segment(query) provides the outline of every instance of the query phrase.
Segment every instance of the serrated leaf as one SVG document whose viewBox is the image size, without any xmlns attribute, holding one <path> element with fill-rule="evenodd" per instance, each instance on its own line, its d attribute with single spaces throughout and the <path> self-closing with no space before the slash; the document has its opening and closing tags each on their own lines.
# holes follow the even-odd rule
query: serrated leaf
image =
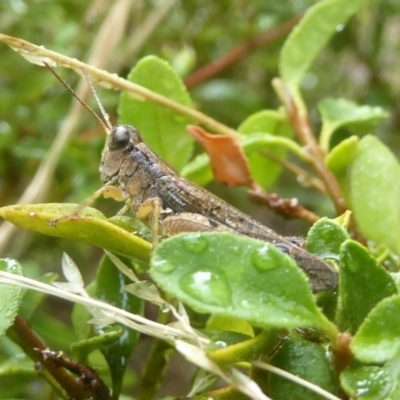
<svg viewBox="0 0 400 400">
<path fill-rule="evenodd" d="M 385 368 L 374 366 L 365 366 L 363 367 L 347 369 L 341 373 L 340 380 L 342 387 L 348 396 L 355 399 L 376 400 L 382 400 L 386 399 L 392 388 L 394 383 L 389 373 Z"/>
<path fill-rule="evenodd" d="M 366 136 L 359 142 L 358 149 L 350 173 L 350 198 L 354 217 L 361 233 L 367 238 L 387 247 L 396 254 L 400 255 L 400 165 L 389 149 L 376 138 L 371 136 Z"/>
<path fill-rule="evenodd" d="M 277 367 L 302 378 L 336 395 L 338 392 L 338 387 L 333 369 L 325 350 L 321 345 L 303 339 L 294 335 L 286 340 L 275 355 L 271 358 L 271 364 Z M 274 374 L 270 374 L 269 381 L 269 395 L 275 400 L 299 399 L 310 400 L 321 400 L 321 396 L 289 380 Z"/>
<path fill-rule="evenodd" d="M 379 265 L 366 249 L 357 242 L 348 239 L 341 247 L 340 252 L 341 266 L 340 271 L 343 303 L 345 311 L 347 315 L 351 334 L 355 333 L 369 312 L 382 300 L 387 297 L 397 294 L 397 288 L 391 276 L 384 268 Z"/>
<path fill-rule="evenodd" d="M 380 107 L 367 105 L 361 106 L 354 102 L 343 98 L 336 99 L 332 98 L 325 98 L 318 104 L 318 108 L 323 124 L 321 134 L 322 147 L 326 150 L 328 150 L 331 137 L 334 132 L 338 129 L 345 126 L 351 126 L 357 128 L 357 134 L 369 132 L 365 132 L 374 128 L 378 122 L 388 117 L 388 113 Z"/>
<path fill-rule="evenodd" d="M 135 314 L 142 314 L 143 310 L 143 300 L 129 294 L 125 289 L 125 285 L 131 282 L 121 271 L 119 271 L 108 257 L 104 257 L 101 263 L 97 274 L 96 283 L 96 294 L 99 299 L 119 308 Z M 113 384 L 113 398 L 118 398 L 122 385 L 123 376 L 128 363 L 129 357 L 135 348 L 139 337 L 139 333 L 127 327 L 123 327 L 124 332 L 116 342 L 107 346 L 102 346 L 101 350 L 110 368 Z"/>
<path fill-rule="evenodd" d="M 343 26 L 365 1 L 361 0 L 350 1 L 346 0 L 326 0 L 319 2 L 308 10 L 300 22 L 291 33 L 286 41 L 281 53 L 279 65 L 280 75 L 285 84 L 295 90 L 299 88 L 304 76 L 312 63 L 332 36 L 336 33 L 338 27 Z"/>
<path fill-rule="evenodd" d="M 357 332 L 352 341 L 350 347 L 356 358 L 365 363 L 380 363 L 400 357 L 400 296 L 396 295 L 382 300 L 370 313 L 364 321 Z"/>
<path fill-rule="evenodd" d="M 264 155 L 259 152 L 263 150 L 267 151 L 280 159 L 286 159 L 287 151 L 284 147 L 275 145 L 265 145 L 259 147 L 257 152 L 253 152 L 248 155 L 252 178 L 260 185 L 267 189 L 273 185 L 282 172 L 282 167 L 275 162 L 271 161 Z M 292 130 L 286 116 L 280 112 L 271 110 L 265 110 L 249 116 L 238 128 L 238 131 L 245 135 L 249 135 L 263 132 L 271 135 L 289 138 L 293 136 Z"/>
<path fill-rule="evenodd" d="M 200 233 L 195 234 L 177 235 L 162 242 L 157 248 L 151 260 L 151 274 L 153 278 L 163 290 L 200 312 L 211 313 L 243 319 L 258 326 L 271 326 L 292 328 L 302 326 L 327 327 L 327 322 L 316 305 L 310 291 L 306 277 L 293 260 L 268 243 L 249 238 L 228 233 Z"/>
<path fill-rule="evenodd" d="M 127 231 L 109 222 L 101 212 L 92 208 L 85 208 L 79 215 L 68 220 L 58 222 L 55 226 L 49 225 L 51 221 L 69 214 L 78 206 L 75 204 L 60 204 L 51 203 L 47 204 L 16 205 L 0 208 L 0 217 L 10 222 L 19 227 L 35 231 L 49 236 L 53 236 L 88 243 L 121 255 L 133 258 L 142 262 L 147 262 L 149 258 L 151 247 L 149 243 Z"/>
<path fill-rule="evenodd" d="M 133 125 L 138 129 L 147 145 L 161 158 L 170 165 L 179 171 L 187 162 L 192 153 L 193 147 L 193 140 L 186 132 L 186 125 L 193 122 L 169 110 L 149 101 L 142 101 L 133 98 L 126 93 L 122 93 L 119 108 L 119 123 Z M 187 106 L 191 106 L 191 101 L 188 93 L 181 79 L 167 62 L 155 56 L 149 56 L 141 59 L 131 71 L 128 80 L 162 95 L 170 99 Z"/>
<path fill-rule="evenodd" d="M 22 288 L 11 284 L 4 284 L 0 283 L 0 300 L 1 298 L 0 307 L 0 339 L 5 334 L 7 330 L 13 323 L 22 300 L 23 291 Z M 0 259 L 0 270 L 6 272 L 22 276 L 22 268 L 18 262 L 9 258 L 4 259 Z"/>
</svg>

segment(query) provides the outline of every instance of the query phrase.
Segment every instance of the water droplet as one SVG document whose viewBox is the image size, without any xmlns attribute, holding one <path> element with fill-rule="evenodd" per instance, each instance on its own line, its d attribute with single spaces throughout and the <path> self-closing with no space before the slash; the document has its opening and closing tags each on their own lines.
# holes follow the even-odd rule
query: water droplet
<svg viewBox="0 0 400 400">
<path fill-rule="evenodd" d="M 199 234 L 192 234 L 184 237 L 183 240 L 184 247 L 191 252 L 196 254 L 200 254 L 206 251 L 209 245 L 208 240 L 204 237 Z"/>
<path fill-rule="evenodd" d="M 253 264 L 258 270 L 262 272 L 267 271 L 274 268 L 278 266 L 281 261 L 281 257 L 274 252 L 269 246 L 265 245 L 264 246 L 251 254 L 251 260 Z"/>
<path fill-rule="evenodd" d="M 223 348 L 227 347 L 227 346 L 226 342 L 220 341 L 216 341 L 215 344 L 215 346 L 219 348 Z"/>
<path fill-rule="evenodd" d="M 176 268 L 176 265 L 175 265 L 169 261 L 164 259 L 158 259 L 160 260 L 155 259 L 157 260 L 153 260 L 152 265 L 153 267 L 157 272 L 168 273 L 172 271 Z"/>
<path fill-rule="evenodd" d="M 166 313 L 170 311 L 171 310 L 171 306 L 167 303 L 165 302 L 160 304 L 160 308 L 161 312 Z"/>
<path fill-rule="evenodd" d="M 180 281 L 181 286 L 183 291 L 192 297 L 207 304 L 226 307 L 231 305 L 231 291 L 228 283 L 223 273 L 214 269 L 212 270 L 204 270 L 191 273 L 183 277 Z"/>
<path fill-rule="evenodd" d="M 260 307 L 260 305 L 259 303 L 255 303 L 251 301 L 247 300 L 244 300 L 240 301 L 240 306 L 244 309 L 248 310 L 252 310 Z"/>
<path fill-rule="evenodd" d="M 337 32 L 341 32 L 344 28 L 344 24 L 340 24 L 336 26 L 336 30 Z"/>
<path fill-rule="evenodd" d="M 36 213 L 32 211 L 30 213 L 29 211 L 29 216 L 32 217 L 36 216 Z"/>
</svg>

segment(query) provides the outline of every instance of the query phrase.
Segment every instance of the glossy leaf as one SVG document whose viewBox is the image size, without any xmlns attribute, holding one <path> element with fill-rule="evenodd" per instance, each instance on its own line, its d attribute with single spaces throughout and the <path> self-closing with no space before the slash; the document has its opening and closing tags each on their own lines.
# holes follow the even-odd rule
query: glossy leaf
<svg viewBox="0 0 400 400">
<path fill-rule="evenodd" d="M 151 274 L 153 278 L 164 291 L 200 312 L 231 316 L 243 319 L 258 326 L 295 327 L 304 326 L 325 327 L 329 324 L 316 305 L 310 291 L 306 277 L 293 260 L 268 243 L 228 233 L 200 233 L 195 234 L 178 235 L 163 241 L 157 248 L 151 262 Z"/>
<path fill-rule="evenodd" d="M 258 146 L 258 151 L 248 153 L 247 151 L 252 177 L 258 184 L 267 189 L 273 185 L 282 172 L 282 167 L 262 154 L 261 151 L 266 151 L 272 154 L 279 159 L 285 159 L 288 151 L 282 146 L 270 144 Z M 270 110 L 265 110 L 249 116 L 238 128 L 238 131 L 246 136 L 256 133 L 264 133 L 280 137 L 291 138 L 293 134 L 289 123 L 285 115 L 281 112 Z"/>
<path fill-rule="evenodd" d="M 384 368 L 376 366 L 365 366 L 363 367 L 347 369 L 341 373 L 340 380 L 342 387 L 348 396 L 355 399 L 376 400 L 382 400 L 386 399 L 391 390 L 394 383 L 388 371 Z"/>
<path fill-rule="evenodd" d="M 350 173 L 350 197 L 354 216 L 361 233 L 369 239 L 386 246 L 400 256 L 400 184 L 400 165 L 389 149 L 376 138 L 371 136 L 366 136 L 359 142 L 358 149 Z"/>
<path fill-rule="evenodd" d="M 319 344 L 308 341 L 294 335 L 286 340 L 275 355 L 271 358 L 271 364 L 306 380 L 336 395 L 338 392 L 338 388 L 333 368 L 324 348 Z M 269 395 L 275 400 L 285 400 L 289 399 L 298 400 L 322 400 L 321 396 L 289 380 L 274 374 L 270 374 L 269 381 Z"/>
<path fill-rule="evenodd" d="M 103 214 L 92 208 L 85 208 L 79 215 L 68 220 L 57 222 L 56 226 L 52 226 L 50 222 L 56 219 L 70 214 L 77 204 L 60 204 L 48 203 L 50 204 L 17 205 L 0 208 L 0 217 L 10 222 L 19 227 L 42 233 L 46 235 L 88 243 L 121 255 L 133 258 L 139 261 L 148 262 L 151 246 L 149 243 L 127 231 L 109 222 Z"/>
<path fill-rule="evenodd" d="M 382 267 L 377 262 L 363 246 L 352 240 L 348 240 L 341 246 L 340 253 L 340 271 L 342 292 L 344 308 L 347 315 L 351 334 L 355 333 L 369 312 L 383 299 L 398 293 L 395 283 L 389 273 Z"/>
<path fill-rule="evenodd" d="M 1 301 L 0 306 L 0 338 L 4 335 L 7 330 L 13 323 L 22 300 L 23 292 L 22 288 L 11 284 L 6 284 L 0 283 L 0 297 Z M 9 258 L 0 259 L 0 270 L 6 272 L 18 275 L 22 275 L 22 269 L 19 263 Z"/>
<path fill-rule="evenodd" d="M 361 106 L 352 101 L 341 98 L 337 99 L 331 98 L 325 98 L 319 103 L 318 108 L 323 124 L 321 134 L 321 144 L 324 149 L 328 150 L 331 137 L 334 132 L 338 129 L 345 126 L 357 128 L 355 130 L 358 134 L 365 133 L 374 128 L 378 122 L 388 117 L 388 113 L 380 107 L 375 107 L 366 105 Z"/>
<path fill-rule="evenodd" d="M 148 101 L 136 100 L 126 93 L 122 93 L 119 108 L 119 124 L 133 125 L 138 129 L 147 145 L 164 161 L 176 169 L 181 170 L 191 156 L 193 148 L 193 141 L 186 132 L 186 127 L 191 121 L 165 108 Z M 141 59 L 132 70 L 128 78 L 129 81 L 133 82 L 186 106 L 191 106 L 191 101 L 188 93 L 181 79 L 167 62 L 155 56 L 149 56 Z"/>
<path fill-rule="evenodd" d="M 343 26 L 366 0 L 359 0 L 352 1 L 344 0 L 326 0 L 320 2 L 308 9 L 305 15 L 300 22 L 291 33 L 286 41 L 281 53 L 279 67 L 281 79 L 293 89 L 298 89 L 306 73 L 313 62 L 332 36 L 337 32 L 338 28 Z"/>
<path fill-rule="evenodd" d="M 371 311 L 358 330 L 351 343 L 351 348 L 356 358 L 365 363 L 381 363 L 396 358 L 400 357 L 400 296 L 396 295 L 383 300 Z"/>
<path fill-rule="evenodd" d="M 134 296 L 130 295 L 125 289 L 125 285 L 131 282 L 121 273 L 109 259 L 108 257 L 104 257 L 97 274 L 96 283 L 96 294 L 99 299 L 119 308 L 135 314 L 142 314 L 143 310 L 143 301 Z M 118 341 L 107 346 L 102 346 L 101 350 L 109 365 L 113 383 L 113 397 L 117 398 L 120 391 L 125 370 L 130 356 L 136 346 L 139 337 L 139 333 L 126 327 L 122 327 L 123 331 Z M 99 332 L 103 332 L 104 329 L 97 328 Z"/>
</svg>

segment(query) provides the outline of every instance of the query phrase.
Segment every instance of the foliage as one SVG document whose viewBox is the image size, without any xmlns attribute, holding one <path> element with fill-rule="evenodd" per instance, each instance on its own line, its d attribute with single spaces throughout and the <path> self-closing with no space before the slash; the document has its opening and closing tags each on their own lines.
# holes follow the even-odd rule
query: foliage
<svg viewBox="0 0 400 400">
<path fill-rule="evenodd" d="M 76 205 L 68 204 L 87 198 L 100 186 L 97 167 L 103 140 L 101 131 L 87 128 L 94 125 L 89 113 L 83 113 L 78 127 L 86 133 L 65 139 L 62 154 L 54 147 L 47 152 L 59 124 L 61 138 L 65 125 L 58 121 L 76 115 L 74 109 L 65 117 L 69 96 L 49 72 L 26 62 L 1 43 L 2 97 L 0 124 L 1 218 L 35 234 L 4 239 L 0 267 L 0 367 L 1 398 L 110 398 L 145 399 L 180 396 L 196 399 L 337 399 L 344 394 L 352 399 L 398 399 L 400 309 L 399 282 L 400 229 L 398 139 L 391 133 L 397 131 L 395 69 L 394 56 L 399 54 L 388 33 L 396 29 L 389 15 L 399 15 L 400 7 L 392 2 L 332 0 L 313 2 L 269 2 L 257 5 L 240 2 L 145 2 L 121 16 L 116 9 L 83 9 L 81 2 L 40 2 L 33 4 L 9 1 L 1 3 L 0 26 L 5 33 L 51 48 L 55 53 L 15 40 L 1 35 L 0 39 L 33 63 L 54 62 L 81 72 L 76 60 L 84 58 L 85 50 L 108 20 L 115 35 L 121 26 L 126 27 L 107 67 L 96 71 L 84 66 L 94 82 L 122 91 L 118 108 L 114 91 L 98 92 L 107 110 L 118 109 L 118 122 L 138 127 L 145 143 L 180 173 L 201 186 L 214 180 L 209 158 L 186 133 L 186 125 L 198 123 L 215 134 L 230 136 L 244 148 L 252 180 L 247 193 L 287 216 L 300 216 L 310 227 L 306 241 L 307 249 L 338 271 L 339 287 L 312 294 L 313 266 L 305 273 L 278 246 L 229 232 L 195 232 L 162 239 L 152 253 L 154 225 L 147 226 L 133 216 L 105 217 L 116 213 L 108 201 L 101 201 L 102 212 L 89 207 L 66 219 Z M 54 158 L 59 165 L 51 164 L 44 179 L 38 175 L 30 184 L 39 188 L 33 204 L 14 204 L 37 166 Z M 165 373 L 174 352 L 185 356 L 178 367 L 181 377 L 172 390 L 167 390 Z M 263 32 L 281 26 L 301 11 L 305 14 L 284 41 L 279 39 L 289 28 L 263 42 Z M 245 189 L 220 190 L 222 197 L 233 197 L 238 206 L 254 213 L 253 206 L 240 200 Z M 63 249 L 70 253 L 78 266 L 66 254 L 61 261 L 66 282 L 57 282 L 54 265 Z M 106 35 L 99 54 L 104 55 L 114 39 Z M 117 79 L 105 69 L 129 76 L 127 81 Z M 151 348 L 143 358 L 147 336 L 152 338 Z M 304 207 L 282 198 L 297 196 Z M 229 56 L 211 63 L 242 42 Z M 65 300 L 75 303 L 72 310 L 65 308 Z M 72 85 L 76 76 L 63 74 Z M 106 251 L 105 257 L 88 243 Z M 267 194 L 269 190 L 276 190 L 282 197 Z M 188 362 L 196 367 L 195 373 L 187 368 Z M 53 295 L 65 299 L 55 303 Z M 3 225 L 0 235 L 8 235 Z"/>
</svg>

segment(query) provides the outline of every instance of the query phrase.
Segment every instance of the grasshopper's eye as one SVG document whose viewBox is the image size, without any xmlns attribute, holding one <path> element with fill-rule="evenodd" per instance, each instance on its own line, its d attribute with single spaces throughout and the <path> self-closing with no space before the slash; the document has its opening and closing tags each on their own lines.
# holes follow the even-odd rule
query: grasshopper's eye
<svg viewBox="0 0 400 400">
<path fill-rule="evenodd" d="M 109 145 L 108 145 L 110 150 L 117 150 L 125 148 L 129 143 L 130 141 L 130 133 L 128 129 L 124 126 L 116 126 L 111 132 L 109 139 Z"/>
</svg>

